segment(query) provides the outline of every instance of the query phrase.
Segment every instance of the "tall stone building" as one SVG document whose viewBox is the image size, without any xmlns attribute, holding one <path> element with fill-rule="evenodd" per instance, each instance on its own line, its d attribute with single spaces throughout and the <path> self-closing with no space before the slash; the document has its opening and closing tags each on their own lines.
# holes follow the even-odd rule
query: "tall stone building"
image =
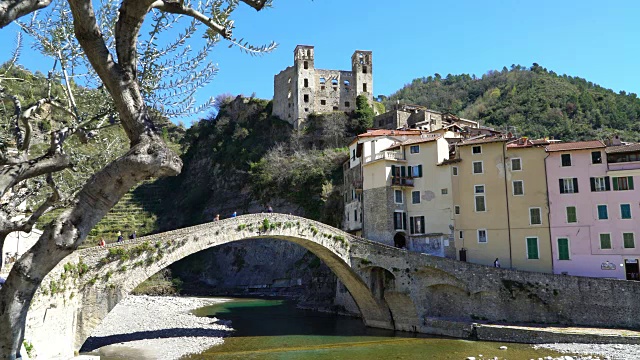
<svg viewBox="0 0 640 360">
<path fill-rule="evenodd" d="M 371 105 L 373 101 L 372 51 L 356 50 L 351 59 L 352 67 L 351 71 L 316 69 L 314 61 L 314 46 L 298 45 L 294 51 L 294 65 L 286 68 L 274 77 L 274 95 L 273 114 L 290 123 L 297 129 L 307 118 L 311 113 L 325 113 L 334 111 L 349 112 L 356 109 L 356 97 L 361 94 L 366 96 Z"/>
</svg>

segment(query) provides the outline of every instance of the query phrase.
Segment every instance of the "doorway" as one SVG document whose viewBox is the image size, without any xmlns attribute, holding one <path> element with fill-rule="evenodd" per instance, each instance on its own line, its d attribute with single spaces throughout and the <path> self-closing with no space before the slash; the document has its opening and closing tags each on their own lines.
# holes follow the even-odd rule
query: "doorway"
<svg viewBox="0 0 640 360">
<path fill-rule="evenodd" d="M 402 233 L 396 233 L 396 234 L 394 237 L 394 246 L 398 248 L 405 248 L 406 246 L 406 238 L 404 234 Z"/>
<path fill-rule="evenodd" d="M 625 266 L 626 278 L 627 280 L 640 281 L 640 267 L 638 263 L 638 259 L 625 259 Z"/>
</svg>

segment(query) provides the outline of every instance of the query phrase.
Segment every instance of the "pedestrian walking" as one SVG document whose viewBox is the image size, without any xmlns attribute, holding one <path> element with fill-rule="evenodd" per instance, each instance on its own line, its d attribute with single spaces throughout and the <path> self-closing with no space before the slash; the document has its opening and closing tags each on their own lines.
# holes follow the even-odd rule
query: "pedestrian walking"
<svg viewBox="0 0 640 360">
<path fill-rule="evenodd" d="M 234 211 L 231 216 L 233 218 L 237 216 L 237 212 L 235 211 Z"/>
<path fill-rule="evenodd" d="M 499 259 L 497 257 L 494 262 L 494 267 L 498 268 L 502 267 L 500 265 Z"/>
<path fill-rule="evenodd" d="M 268 206 L 267 211 L 269 213 L 273 213 L 273 208 L 270 206 Z"/>
</svg>

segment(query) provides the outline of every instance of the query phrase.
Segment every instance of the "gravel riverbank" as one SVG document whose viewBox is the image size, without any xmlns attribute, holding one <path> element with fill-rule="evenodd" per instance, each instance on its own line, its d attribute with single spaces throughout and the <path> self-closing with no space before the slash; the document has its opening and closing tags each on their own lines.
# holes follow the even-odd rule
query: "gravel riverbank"
<svg viewBox="0 0 640 360">
<path fill-rule="evenodd" d="M 596 357 L 587 356 L 575 358 L 572 359 L 595 359 L 598 355 L 601 359 L 616 360 L 636 360 L 640 359 L 640 345 L 608 344 L 583 344 L 571 343 L 569 344 L 549 344 L 535 345 L 534 348 L 542 348 L 549 349 L 565 353 L 591 355 L 595 355 Z"/>
<path fill-rule="evenodd" d="M 234 330 L 221 320 L 214 318 L 198 317 L 191 314 L 190 310 L 226 301 L 222 299 L 208 299 L 192 297 L 167 297 L 135 296 L 131 295 L 119 303 L 109 314 L 83 346 L 83 351 L 95 353 L 113 358 L 130 358 L 131 354 L 136 354 L 136 359 L 145 360 L 149 359 L 168 360 L 178 359 L 189 354 L 199 353 L 211 347 L 223 343 L 222 338 L 228 335 Z"/>
</svg>

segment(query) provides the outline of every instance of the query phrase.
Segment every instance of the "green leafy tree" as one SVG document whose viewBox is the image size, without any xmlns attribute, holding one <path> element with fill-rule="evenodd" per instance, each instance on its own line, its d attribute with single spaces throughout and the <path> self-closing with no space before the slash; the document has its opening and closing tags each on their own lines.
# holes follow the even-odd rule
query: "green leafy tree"
<svg viewBox="0 0 640 360">
<path fill-rule="evenodd" d="M 355 128 L 357 133 L 361 133 L 372 127 L 373 125 L 374 112 L 372 107 L 369 104 L 367 97 L 363 95 L 359 95 L 356 99 L 356 107 L 354 119 L 355 121 Z"/>
</svg>

